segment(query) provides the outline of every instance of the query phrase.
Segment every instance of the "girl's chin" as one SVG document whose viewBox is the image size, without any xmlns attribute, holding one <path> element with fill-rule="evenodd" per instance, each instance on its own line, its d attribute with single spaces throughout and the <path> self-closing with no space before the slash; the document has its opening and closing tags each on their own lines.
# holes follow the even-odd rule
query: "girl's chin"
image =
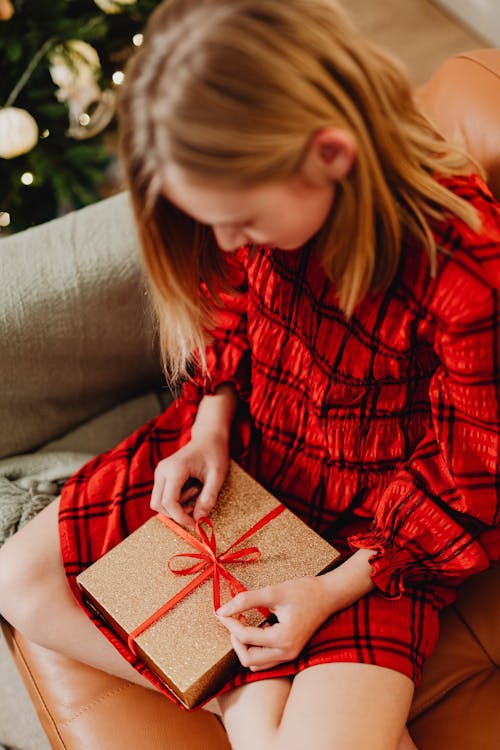
<svg viewBox="0 0 500 750">
<path fill-rule="evenodd" d="M 298 250 L 302 248 L 304 244 L 296 245 L 281 245 L 274 243 L 260 243 L 255 246 L 260 250 L 266 249 L 271 250 L 290 251 L 290 252 Z"/>
<path fill-rule="evenodd" d="M 248 243 L 247 247 L 251 247 L 255 248 L 260 251 L 263 250 L 278 250 L 287 252 L 291 252 L 299 250 L 304 247 L 304 243 L 297 245 L 280 245 L 276 243 Z"/>
<path fill-rule="evenodd" d="M 281 251 L 292 252 L 297 251 L 303 248 L 305 243 L 302 243 L 298 245 L 285 245 L 275 246 L 277 250 L 278 249 L 283 250 Z"/>
</svg>

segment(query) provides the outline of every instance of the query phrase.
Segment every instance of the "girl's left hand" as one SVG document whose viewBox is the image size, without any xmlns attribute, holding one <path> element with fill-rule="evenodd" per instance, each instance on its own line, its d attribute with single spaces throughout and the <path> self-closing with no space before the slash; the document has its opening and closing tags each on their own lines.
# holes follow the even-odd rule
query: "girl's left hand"
<svg viewBox="0 0 500 750">
<path fill-rule="evenodd" d="M 242 665 L 253 671 L 263 670 L 296 658 L 313 634 L 332 612 L 326 608 L 325 598 L 321 578 L 311 576 L 291 580 L 258 589 L 240 593 L 220 608 L 217 613 L 220 620 L 230 632 L 233 647 Z M 275 615 L 278 621 L 274 624 L 261 627 L 247 626 L 239 616 L 245 611 L 257 607 L 266 607 Z"/>
</svg>

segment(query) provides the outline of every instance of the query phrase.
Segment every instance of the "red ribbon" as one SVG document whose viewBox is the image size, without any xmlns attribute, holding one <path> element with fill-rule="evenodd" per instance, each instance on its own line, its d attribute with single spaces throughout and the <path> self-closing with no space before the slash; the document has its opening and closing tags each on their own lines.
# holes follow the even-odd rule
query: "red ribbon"
<svg viewBox="0 0 500 750">
<path fill-rule="evenodd" d="M 249 529 L 223 552 L 217 555 L 215 533 L 211 521 L 207 518 L 201 518 L 196 523 L 196 530 L 200 539 L 193 536 L 173 520 L 161 514 L 156 516 L 164 525 L 171 529 L 199 552 L 193 553 L 181 553 L 173 555 L 168 562 L 169 569 L 176 575 L 187 575 L 199 573 L 196 577 L 141 624 L 130 633 L 127 643 L 130 650 L 137 656 L 134 640 L 211 576 L 213 580 L 213 599 L 214 611 L 220 607 L 220 592 L 221 576 L 228 582 L 232 598 L 238 593 L 248 589 L 226 569 L 225 564 L 236 562 L 250 563 L 258 560 L 262 554 L 257 547 L 249 547 L 231 552 L 234 548 L 262 528 L 286 508 L 282 505 L 278 505 Z M 176 569 L 172 567 L 172 560 L 185 557 L 197 559 L 200 561 L 184 569 Z M 260 612 L 267 617 L 271 613 L 267 609 L 259 608 Z M 205 532 L 203 525 L 209 526 L 210 536 Z"/>
</svg>

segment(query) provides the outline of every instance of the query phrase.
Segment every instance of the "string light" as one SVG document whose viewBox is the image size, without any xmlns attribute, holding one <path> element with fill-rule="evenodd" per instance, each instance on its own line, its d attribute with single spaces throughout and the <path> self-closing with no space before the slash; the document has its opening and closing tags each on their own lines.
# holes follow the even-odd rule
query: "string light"
<svg viewBox="0 0 500 750">
<path fill-rule="evenodd" d="M 34 181 L 34 175 L 30 172 L 26 172 L 24 173 L 23 173 L 20 179 L 22 184 L 26 186 L 32 185 Z"/>
<path fill-rule="evenodd" d="M 42 139 L 46 139 L 50 134 L 50 130 L 48 129 L 46 129 L 41 133 L 40 138 Z"/>
<path fill-rule="evenodd" d="M 7 227 L 10 225 L 11 219 L 10 215 L 8 212 L 4 211 L 0 213 L 0 227 Z"/>
<path fill-rule="evenodd" d="M 143 41 L 143 34 L 141 33 L 137 33 L 132 37 L 132 41 L 134 45 L 134 46 L 139 47 L 142 45 Z"/>
<path fill-rule="evenodd" d="M 115 71 L 112 76 L 112 79 L 116 86 L 117 85 L 121 85 L 123 82 L 125 77 L 123 72 L 121 71 Z"/>
</svg>

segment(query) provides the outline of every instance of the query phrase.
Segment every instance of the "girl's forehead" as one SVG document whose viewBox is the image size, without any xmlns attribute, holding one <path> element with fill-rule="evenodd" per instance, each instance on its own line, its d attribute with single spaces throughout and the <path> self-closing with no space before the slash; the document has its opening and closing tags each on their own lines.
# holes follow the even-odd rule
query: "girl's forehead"
<svg viewBox="0 0 500 750">
<path fill-rule="evenodd" d="M 190 175 L 181 169 L 172 166 L 167 170 L 163 186 L 163 193 L 166 198 L 183 211 L 203 223 L 212 224 L 223 224 L 236 223 L 247 220 L 251 215 L 283 197 L 283 185 L 279 183 L 266 183 L 249 187 L 243 187 L 239 185 L 223 184 Z"/>
<path fill-rule="evenodd" d="M 212 185 L 209 181 L 193 183 L 179 179 L 167 181 L 164 186 L 164 196 L 180 209 L 202 223 L 209 224 L 215 224 L 232 223 L 244 219 L 253 201 L 249 196 L 242 195 L 241 190 L 222 187 L 218 185 Z"/>
</svg>

